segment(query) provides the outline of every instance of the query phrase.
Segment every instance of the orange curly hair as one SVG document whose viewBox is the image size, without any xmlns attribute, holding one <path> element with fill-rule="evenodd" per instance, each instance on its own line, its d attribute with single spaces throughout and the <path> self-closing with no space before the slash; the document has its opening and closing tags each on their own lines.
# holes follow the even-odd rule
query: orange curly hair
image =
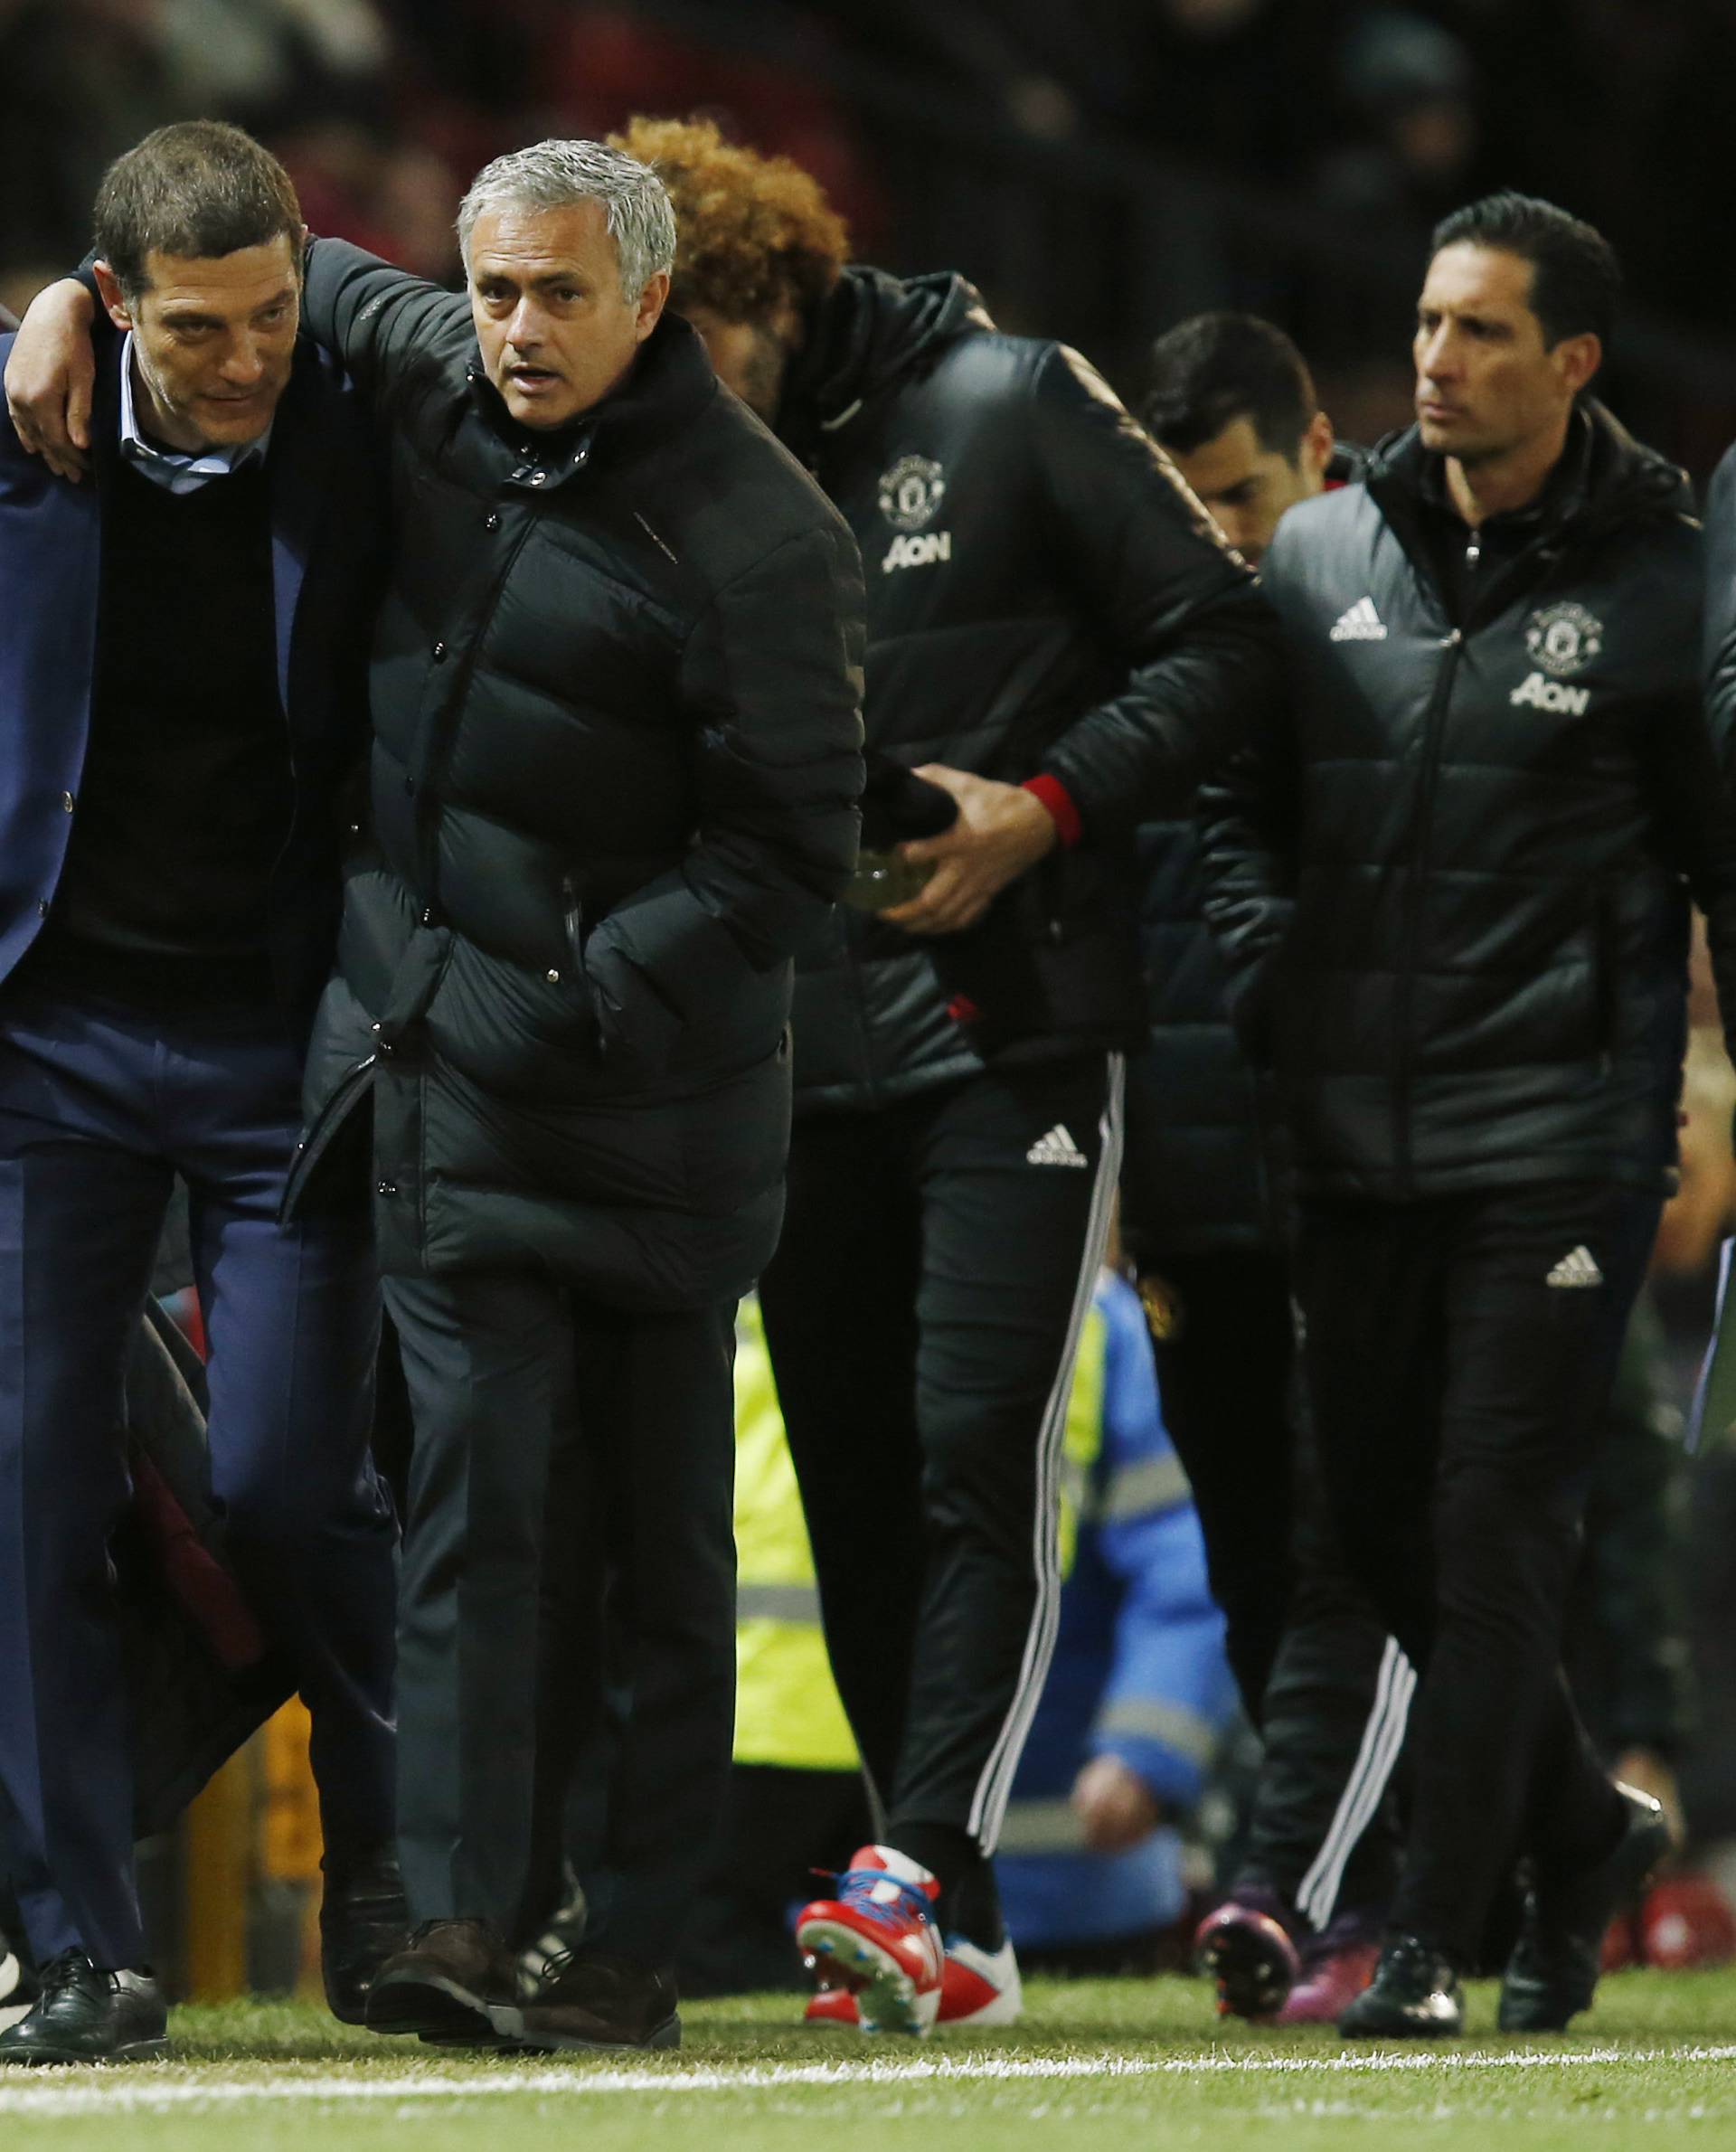
<svg viewBox="0 0 1736 2152">
<path fill-rule="evenodd" d="M 678 239 L 671 302 L 679 309 L 699 305 L 730 323 L 763 320 L 789 305 L 804 315 L 830 290 L 849 254 L 847 229 L 815 179 L 787 156 L 768 156 L 726 141 L 712 121 L 660 119 L 639 116 L 609 139 L 609 145 L 655 168 L 675 203 Z"/>
</svg>

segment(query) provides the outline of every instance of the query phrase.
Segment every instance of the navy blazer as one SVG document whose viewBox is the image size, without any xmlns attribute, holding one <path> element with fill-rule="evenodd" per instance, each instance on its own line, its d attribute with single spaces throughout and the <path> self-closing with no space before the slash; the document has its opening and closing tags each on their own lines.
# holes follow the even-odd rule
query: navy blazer
<svg viewBox="0 0 1736 2152">
<path fill-rule="evenodd" d="M 301 1037 L 332 962 L 340 902 L 338 857 L 367 742 L 366 660 L 383 562 L 384 528 L 381 471 L 364 408 L 335 365 L 303 337 L 276 419 L 268 464 L 279 692 L 288 727 L 296 793 L 288 842 L 273 877 L 267 913 L 272 988 Z M 96 647 L 103 505 L 118 460 L 119 338 L 103 325 L 98 334 L 99 373 L 92 421 L 94 479 L 75 486 L 23 451 L 0 402 L 0 982 L 9 976 L 35 938 L 52 903 L 65 859 L 89 737 Z M 1 370 L 14 338 L 0 335 Z"/>
</svg>

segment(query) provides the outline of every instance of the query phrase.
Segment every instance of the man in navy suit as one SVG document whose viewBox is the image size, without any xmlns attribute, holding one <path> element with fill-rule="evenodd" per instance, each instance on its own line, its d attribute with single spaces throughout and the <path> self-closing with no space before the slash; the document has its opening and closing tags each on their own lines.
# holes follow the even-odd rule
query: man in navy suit
<svg viewBox="0 0 1736 2152">
<path fill-rule="evenodd" d="M 394 1939 L 401 1908 L 392 1861 L 392 1518 L 367 1452 L 379 1303 L 365 1212 L 278 1221 L 297 1134 L 304 1039 L 335 940 L 344 789 L 365 743 L 364 670 L 379 529 L 369 437 L 344 383 L 298 332 L 303 224 L 288 175 L 240 130 L 200 121 L 158 130 L 111 166 L 97 200 L 97 277 L 108 316 L 90 422 L 92 485 L 69 485 L 0 420 L 0 1823 L 42 1991 L 32 2011 L 0 2034 L 3 2061 L 127 2060 L 164 2051 L 165 2004 L 147 1971 L 131 1863 L 134 1794 L 108 1540 L 128 1494 L 120 1441 L 122 1375 L 175 1176 L 189 1186 L 194 1271 L 210 1340 L 210 1464 L 233 1563 L 310 1704 L 326 1843 L 326 1989 L 338 2015 L 360 2018 L 368 1967 Z"/>
</svg>

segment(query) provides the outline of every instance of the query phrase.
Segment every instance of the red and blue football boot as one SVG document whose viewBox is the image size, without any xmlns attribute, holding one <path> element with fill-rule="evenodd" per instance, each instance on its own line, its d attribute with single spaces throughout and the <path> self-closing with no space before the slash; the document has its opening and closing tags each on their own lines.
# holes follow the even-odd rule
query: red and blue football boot
<svg viewBox="0 0 1736 2152">
<path fill-rule="evenodd" d="M 857 1851 L 850 1868 L 839 1876 L 836 1897 L 814 1901 L 802 1910 L 796 1925 L 796 1943 L 824 1989 L 844 1989 L 853 1996 L 862 2030 L 926 2035 L 937 2021 L 945 1965 L 945 1949 L 931 1911 L 939 1883 L 927 1869 L 892 1849 L 871 1845 Z"/>
</svg>

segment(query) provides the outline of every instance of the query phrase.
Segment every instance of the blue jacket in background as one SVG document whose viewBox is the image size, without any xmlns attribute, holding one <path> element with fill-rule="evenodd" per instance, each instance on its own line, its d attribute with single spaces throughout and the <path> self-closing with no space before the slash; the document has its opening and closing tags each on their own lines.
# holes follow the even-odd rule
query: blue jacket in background
<svg viewBox="0 0 1736 2152">
<path fill-rule="evenodd" d="M 1198 1802 L 1213 1754 L 1236 1707 L 1234 1688 L 1223 1651 L 1223 1621 L 1208 1590 L 1203 1544 L 1185 1477 L 1162 1421 L 1149 1337 L 1138 1296 L 1123 1279 L 1104 1274 L 1082 1345 L 1067 1438 L 1069 1476 L 1061 1539 L 1066 1574 L 1055 1656 L 1013 1790 L 996 1863 L 1009 1932 L 1025 1948 L 1087 1943 L 1146 1932 L 1171 1923 L 1184 1909 L 1179 1836 L 1168 1826 L 1118 1856 L 1087 1851 L 1068 1797 L 1080 1770 L 1096 1754 L 1117 1755 L 1146 1782 L 1170 1816 L 1183 1815 Z"/>
</svg>

